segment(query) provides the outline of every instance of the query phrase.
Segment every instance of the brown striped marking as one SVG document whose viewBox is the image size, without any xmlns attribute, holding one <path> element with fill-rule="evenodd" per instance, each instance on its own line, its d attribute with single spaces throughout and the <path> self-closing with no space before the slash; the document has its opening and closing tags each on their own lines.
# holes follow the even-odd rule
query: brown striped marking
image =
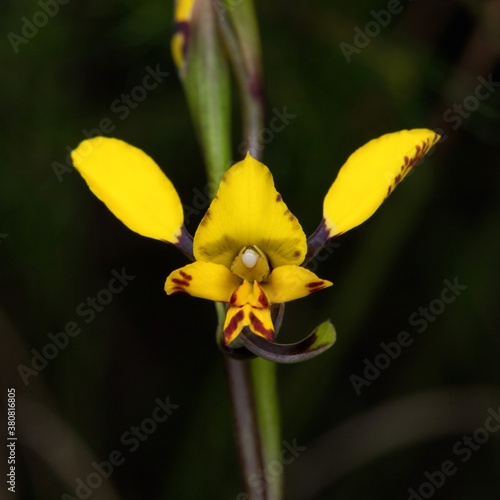
<svg viewBox="0 0 500 500">
<path fill-rule="evenodd" d="M 267 340 L 272 341 L 274 340 L 274 330 L 265 328 L 263 322 L 257 318 L 253 312 L 250 312 L 249 317 L 253 330 L 264 336 Z"/>
<path fill-rule="evenodd" d="M 224 338 L 224 341 L 226 345 L 229 343 L 229 340 L 234 333 L 238 328 L 239 323 L 244 319 L 244 311 L 240 310 L 233 316 L 227 326 L 224 330 L 223 334 Z"/>
</svg>

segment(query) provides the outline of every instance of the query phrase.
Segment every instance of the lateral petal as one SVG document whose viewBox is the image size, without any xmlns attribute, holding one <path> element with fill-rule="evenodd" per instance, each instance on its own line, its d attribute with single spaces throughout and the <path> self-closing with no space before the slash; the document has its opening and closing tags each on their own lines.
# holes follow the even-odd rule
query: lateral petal
<svg viewBox="0 0 500 500">
<path fill-rule="evenodd" d="M 327 280 L 323 280 L 307 269 L 298 266 L 289 265 L 279 267 L 273 270 L 267 281 L 260 284 L 270 302 L 274 304 L 278 303 L 282 303 L 301 298 L 321 289 L 331 286 L 333 283 Z"/>
<path fill-rule="evenodd" d="M 194 255 L 197 260 L 215 262 L 230 267 L 233 260 L 243 247 L 257 245 L 270 260 L 271 268 L 287 264 L 299 264 L 304 260 L 307 248 L 305 235 L 298 221 L 290 212 L 275 188 L 272 175 L 266 166 L 247 154 L 246 158 L 233 166 L 224 174 L 217 194 L 197 229 L 194 239 Z"/>
<path fill-rule="evenodd" d="M 174 271 L 167 277 L 165 285 L 165 290 L 168 295 L 178 292 L 184 292 L 196 297 L 219 302 L 224 302 L 229 303 L 234 292 L 240 285 L 242 280 L 237 277 L 233 274 L 223 265 L 197 261 Z"/>
<path fill-rule="evenodd" d="M 183 224 L 183 208 L 175 188 L 156 163 L 141 150 L 118 139 L 101 137 L 84 140 L 71 154 L 73 164 L 87 183 L 92 192 L 103 202 L 113 214 L 132 230 L 144 236 L 177 244 L 181 235 Z"/>
<path fill-rule="evenodd" d="M 440 136 L 432 130 L 424 129 L 412 129 L 384 135 L 367 143 L 352 154 L 340 170 L 336 179 L 325 197 L 323 214 L 326 227 L 329 231 L 329 238 L 342 233 L 359 225 L 371 216 L 399 183 L 439 140 Z"/>
</svg>

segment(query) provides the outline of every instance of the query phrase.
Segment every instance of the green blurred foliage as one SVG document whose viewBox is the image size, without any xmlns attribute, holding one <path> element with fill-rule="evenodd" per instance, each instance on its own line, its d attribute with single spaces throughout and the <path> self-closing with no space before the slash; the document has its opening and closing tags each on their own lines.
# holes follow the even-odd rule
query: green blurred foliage
<svg viewBox="0 0 500 500">
<path fill-rule="evenodd" d="M 205 172 L 170 52 L 172 2 L 94 1 L 62 3 L 25 43 L 15 44 L 10 34 L 22 35 L 24 21 L 43 20 L 41 2 L 3 2 L 0 7 L 1 42 L 0 113 L 2 117 L 0 185 L 0 284 L 2 401 L 8 387 L 16 387 L 19 400 L 37 401 L 64 422 L 97 461 L 107 460 L 112 450 L 121 450 L 125 460 L 106 481 L 124 499 L 236 498 L 241 488 L 221 356 L 214 342 L 215 312 L 211 303 L 184 296 L 167 297 L 162 289 L 166 275 L 186 262 L 174 249 L 131 233 L 93 197 L 77 173 L 65 170 L 67 151 L 101 127 L 152 154 L 175 184 L 185 204 L 194 208 L 188 226 L 193 233 L 204 211 Z M 337 345 L 321 357 L 307 363 L 279 368 L 284 440 L 306 446 L 305 457 L 330 429 L 391 399 L 447 387 L 452 401 L 455 387 L 488 385 L 496 395 L 469 409 L 478 419 L 469 432 L 484 424 L 488 409 L 500 406 L 499 328 L 500 239 L 499 86 L 465 118 L 452 108 L 474 94 L 480 76 L 500 82 L 498 59 L 498 2 L 401 2 L 402 10 L 347 61 L 339 44 L 350 43 L 388 2 L 279 2 L 256 2 L 262 36 L 268 124 L 275 109 L 295 115 L 283 130 L 266 137 L 264 160 L 274 173 L 277 188 L 309 234 L 320 222 L 322 199 L 346 157 L 364 142 L 388 131 L 416 127 L 441 128 L 448 137 L 366 224 L 341 237 L 315 272 L 335 283 L 333 288 L 288 305 L 281 337 L 288 341 L 302 337 L 328 317 L 337 326 Z M 453 431 L 384 453 L 338 478 L 333 472 L 323 491 L 299 498 L 409 498 L 408 487 L 418 488 L 425 475 L 453 456 L 452 447 L 465 433 Z M 54 464 L 47 461 L 31 440 L 42 429 L 20 425 L 18 447 L 18 499 L 60 498 L 64 492 L 74 496 L 77 477 L 85 478 L 93 469 L 85 460 L 65 485 L 61 468 L 79 454 L 70 445 Z M 436 498 L 498 499 L 500 452 L 497 433 L 436 492 Z M 61 332 L 69 321 L 76 321 L 83 331 L 25 386 L 17 369 L 49 342 L 47 334 Z M 400 331 L 408 331 L 414 340 L 358 397 L 350 380 L 381 352 L 380 343 L 394 341 Z M 132 452 L 122 441 L 123 434 L 152 415 L 156 399 L 167 397 L 180 407 Z M 78 311 L 78 306 L 107 286 L 112 271 L 124 268 L 136 278 L 89 322 Z M 456 279 L 468 288 L 419 332 L 409 317 L 440 297 L 443 281 Z M 142 99 L 117 112 L 117 106 L 143 81 L 147 68 L 158 68 L 170 74 Z M 285 472 L 293 498 L 293 481 L 308 481 L 299 456 Z M 239 159 L 239 112 L 234 112 L 234 160 Z M 404 422 L 393 432 L 411 435 L 416 431 Z M 102 498 L 103 486 L 95 489 L 91 498 Z M 347 448 L 331 451 L 332 457 L 348 453 Z"/>
</svg>

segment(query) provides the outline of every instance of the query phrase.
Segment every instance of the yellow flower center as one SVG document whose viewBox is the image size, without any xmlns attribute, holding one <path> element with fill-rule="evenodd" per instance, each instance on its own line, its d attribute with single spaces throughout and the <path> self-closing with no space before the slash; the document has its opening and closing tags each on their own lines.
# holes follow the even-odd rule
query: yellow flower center
<svg viewBox="0 0 500 500">
<path fill-rule="evenodd" d="M 270 268 L 268 260 L 265 255 L 257 246 L 253 245 L 242 248 L 234 260 L 231 266 L 231 271 L 237 276 L 251 283 L 255 281 L 260 282 L 266 279 L 270 273 Z"/>
</svg>

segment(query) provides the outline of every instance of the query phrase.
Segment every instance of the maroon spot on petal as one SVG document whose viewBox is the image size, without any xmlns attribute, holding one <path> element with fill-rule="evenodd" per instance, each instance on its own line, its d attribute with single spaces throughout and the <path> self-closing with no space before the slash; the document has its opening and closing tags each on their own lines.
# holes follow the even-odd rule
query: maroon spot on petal
<svg viewBox="0 0 500 500">
<path fill-rule="evenodd" d="M 278 202 L 282 201 L 282 197 L 281 194 L 278 193 L 276 197 L 276 202 Z"/>
<path fill-rule="evenodd" d="M 244 317 L 244 313 L 242 309 L 231 318 L 231 319 L 224 331 L 223 334 L 226 345 L 229 343 L 228 341 L 234 333 L 238 327 L 238 324 L 242 321 Z"/>
<path fill-rule="evenodd" d="M 180 270 L 179 272 L 180 274 L 185 280 L 190 281 L 193 279 L 191 275 L 190 275 L 184 271 Z"/>
<path fill-rule="evenodd" d="M 229 302 L 232 307 L 236 306 L 238 295 L 237 296 L 238 289 L 236 289 L 232 294 Z"/>
<path fill-rule="evenodd" d="M 301 256 L 301 251 L 297 250 L 295 250 L 293 254 L 294 257 L 297 258 Z"/>
<path fill-rule="evenodd" d="M 324 282 L 322 281 L 318 281 L 314 282 L 311 282 L 306 285 L 306 286 L 310 291 L 310 293 L 321 289 L 324 288 Z"/>
<path fill-rule="evenodd" d="M 176 278 L 172 278 L 172 282 L 183 287 L 189 287 L 190 285 L 189 281 L 183 280 Z"/>
<path fill-rule="evenodd" d="M 177 292 L 185 292 L 187 293 L 185 289 L 183 287 L 179 286 L 176 286 L 172 288 L 172 293 Z"/>
<path fill-rule="evenodd" d="M 267 340 L 272 341 L 274 340 L 274 330 L 265 328 L 263 322 L 257 318 L 253 312 L 250 312 L 249 317 L 252 327 L 255 333 L 258 333 L 264 336 Z"/>
<path fill-rule="evenodd" d="M 264 310 L 265 309 L 269 308 L 269 302 L 263 290 L 262 289 L 258 298 L 258 301 Z"/>
<path fill-rule="evenodd" d="M 404 163 L 406 167 L 409 163 L 409 157 L 407 156 L 404 157 Z M 404 167 L 402 165 L 401 169 L 403 170 Z"/>
</svg>

